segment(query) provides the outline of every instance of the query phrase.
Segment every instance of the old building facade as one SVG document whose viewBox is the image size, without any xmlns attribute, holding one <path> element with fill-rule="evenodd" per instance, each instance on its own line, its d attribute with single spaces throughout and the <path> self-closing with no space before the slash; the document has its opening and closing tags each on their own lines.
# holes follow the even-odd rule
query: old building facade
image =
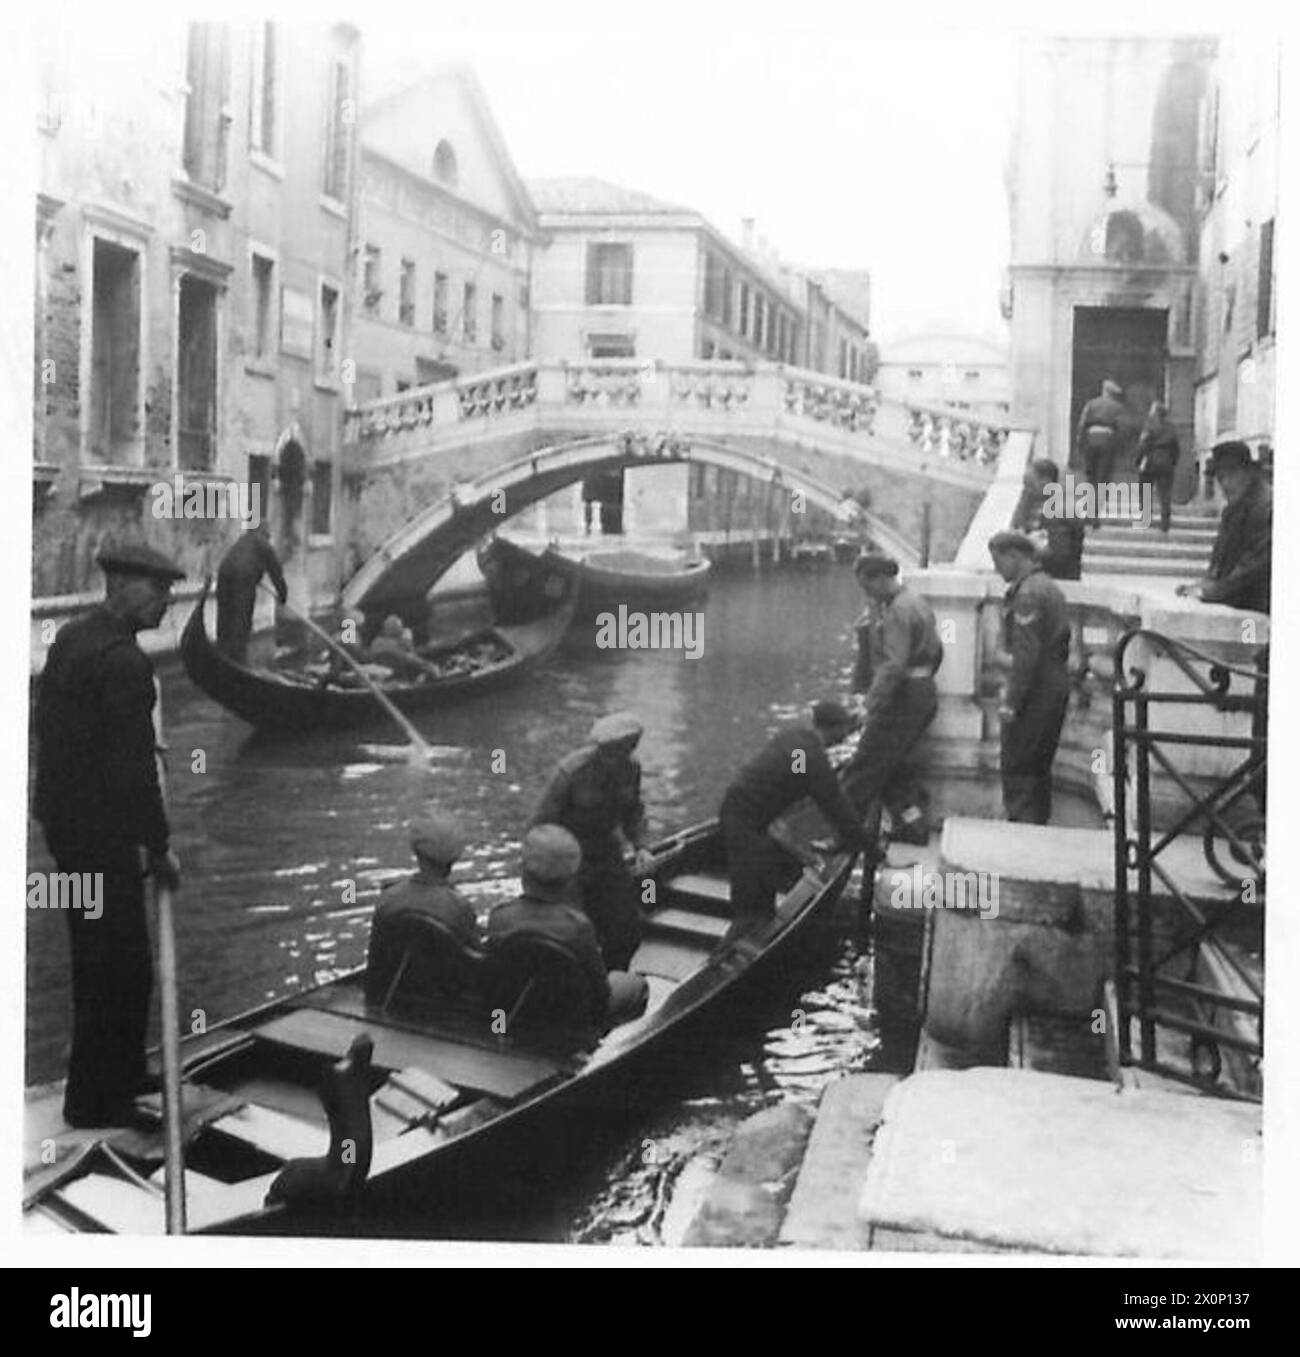
<svg viewBox="0 0 1300 1357">
<path fill-rule="evenodd" d="M 537 232 L 536 214 L 495 123 L 482 88 L 470 69 L 446 67 L 366 108 L 362 122 L 362 176 L 355 336 L 358 401 L 395 394 L 400 390 L 519 361 L 530 355 L 530 275 Z"/>
<path fill-rule="evenodd" d="M 1129 37 L 1024 38 L 1019 53 L 1017 119 L 1006 171 L 1011 217 L 1010 285 L 1005 308 L 1010 313 L 1012 418 L 1040 428 L 1042 451 L 1065 466 L 1075 452 L 1073 435 L 1081 408 L 1107 376 L 1121 383 L 1133 432 L 1155 398 L 1165 400 L 1185 442 L 1191 437 L 1195 364 L 1193 314 L 1198 244 L 1195 165 L 1200 121 L 1208 91 L 1213 45 L 1199 38 Z M 1188 471 L 1175 493 L 1186 497 Z"/>
<path fill-rule="evenodd" d="M 175 557 L 193 578 L 211 570 L 240 527 L 226 515 L 184 516 L 186 509 L 220 507 L 225 488 L 240 486 L 268 521 L 299 605 L 333 594 L 339 577 L 340 447 L 350 298 L 347 285 L 355 208 L 359 35 L 351 26 L 290 27 L 268 22 L 177 23 L 153 27 L 147 43 L 127 27 L 113 35 L 55 24 L 45 31 L 41 75 L 34 405 L 34 597 L 83 599 L 100 589 L 94 556 L 106 541 L 145 540 Z"/>
<path fill-rule="evenodd" d="M 991 420 L 1007 417 L 1010 407 L 1007 345 L 987 336 L 946 331 L 918 331 L 886 339 L 881 345 L 877 385 L 883 396 L 967 410 L 975 416 Z"/>
</svg>

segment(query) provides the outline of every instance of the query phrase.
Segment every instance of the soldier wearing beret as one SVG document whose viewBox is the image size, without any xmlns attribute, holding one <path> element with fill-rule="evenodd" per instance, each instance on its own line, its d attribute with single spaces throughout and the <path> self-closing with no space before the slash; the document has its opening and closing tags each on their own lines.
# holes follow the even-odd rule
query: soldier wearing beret
<svg viewBox="0 0 1300 1357">
<path fill-rule="evenodd" d="M 648 864 L 640 764 L 634 753 L 644 728 L 631 713 L 617 712 L 596 720 L 584 745 L 561 760 L 528 824 L 555 824 L 567 829 L 578 841 L 583 859 L 576 880 L 581 904 L 596 929 L 606 963 L 612 969 L 625 971 L 639 943 L 642 932 L 637 878 L 624 862 L 624 840 L 635 850 L 634 872 L 643 873 Z"/>
<path fill-rule="evenodd" d="M 97 918 L 69 909 L 74 1020 L 63 1116 L 73 1126 L 124 1125 L 134 1120 L 133 1097 L 144 1090 L 146 1029 L 152 970 L 144 897 L 146 874 L 173 888 L 180 881 L 160 786 L 155 710 L 157 695 L 153 664 L 136 642 L 137 632 L 158 627 L 169 605 L 170 586 L 185 575 L 170 560 L 145 546 L 103 551 L 98 558 L 108 580 L 106 601 L 60 629 L 48 655 L 38 690 L 35 721 L 39 745 L 34 809 L 60 873 L 103 874 L 103 911 Z"/>
<path fill-rule="evenodd" d="M 604 1015 L 603 1027 L 626 1021 L 644 1012 L 648 999 L 648 985 L 644 977 L 606 966 L 591 919 L 571 903 L 574 880 L 581 867 L 582 853 L 576 837 L 560 826 L 542 823 L 529 830 L 523 842 L 521 861 L 521 895 L 514 901 L 497 906 L 488 917 L 488 947 L 520 934 L 543 936 L 561 944 L 578 962 L 590 986 L 594 1012 Z"/>
<path fill-rule="evenodd" d="M 1068 660 L 1070 626 L 1064 593 L 1039 567 L 1035 542 L 1017 531 L 995 533 L 988 545 L 997 572 L 1009 585 L 1003 602 L 1003 653 L 999 660 L 1007 675 L 999 710 L 1001 721 L 1001 765 L 1004 807 L 1008 820 L 1047 824 L 1051 807 L 1051 770 L 1068 704 L 1069 693 Z"/>
<path fill-rule="evenodd" d="M 1212 449 L 1212 469 L 1227 498 L 1206 577 L 1196 584 L 1180 586 L 1179 594 L 1194 594 L 1204 601 L 1268 613 L 1270 609 L 1271 571 L 1272 497 L 1265 477 L 1252 458 L 1247 444 L 1238 440 L 1226 440 Z"/>
<path fill-rule="evenodd" d="M 371 1002 L 382 1002 L 396 982 L 403 978 L 417 991 L 421 982 L 418 973 L 399 978 L 398 972 L 406 946 L 399 937 L 403 923 L 414 915 L 430 918 L 445 926 L 462 945 L 472 947 L 479 941 L 476 913 L 467 900 L 450 884 L 451 869 L 466 845 L 459 825 L 448 815 L 436 811 L 416 819 L 410 826 L 409 840 L 418 868 L 412 876 L 384 889 L 375 911 L 368 950 L 366 990 Z"/>
<path fill-rule="evenodd" d="M 898 583 L 899 563 L 883 553 L 867 553 L 855 565 L 855 574 L 870 603 L 856 624 L 858 649 L 853 688 L 864 695 L 865 716 L 857 748 L 843 774 L 849 794 L 862 815 L 874 810 L 883 798 L 889 805 L 901 837 L 912 837 L 912 828 L 923 829 L 920 787 L 907 765 L 907 757 L 938 711 L 934 675 L 942 663 L 943 649 L 932 611 L 925 599 Z"/>
</svg>

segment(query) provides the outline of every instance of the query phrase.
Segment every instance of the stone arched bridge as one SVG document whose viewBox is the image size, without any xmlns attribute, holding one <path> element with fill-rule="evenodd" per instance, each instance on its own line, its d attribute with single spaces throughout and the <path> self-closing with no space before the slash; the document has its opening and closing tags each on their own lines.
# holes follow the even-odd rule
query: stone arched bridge
<svg viewBox="0 0 1300 1357">
<path fill-rule="evenodd" d="M 725 363 L 666 364 L 629 360 L 533 362 L 404 392 L 350 411 L 345 470 L 358 497 L 359 536 L 364 562 L 343 590 L 344 603 L 371 605 L 420 592 L 474 542 L 529 505 L 598 469 L 660 461 L 702 461 L 737 471 L 773 487 L 776 503 L 808 503 L 846 520 L 861 515 L 876 538 L 907 560 L 916 561 L 921 542 L 923 506 L 927 506 L 938 559 L 951 554 L 995 476 L 1000 454 L 1009 441 L 1031 436 L 1010 426 L 985 424 L 960 411 L 892 400 L 867 387 L 784 366 Z"/>
</svg>

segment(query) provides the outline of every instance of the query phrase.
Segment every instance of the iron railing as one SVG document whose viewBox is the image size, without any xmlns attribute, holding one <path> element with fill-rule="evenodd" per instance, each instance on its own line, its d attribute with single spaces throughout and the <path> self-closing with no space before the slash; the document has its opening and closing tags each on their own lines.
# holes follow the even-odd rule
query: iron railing
<svg viewBox="0 0 1300 1357">
<path fill-rule="evenodd" d="M 1147 629 L 1132 629 L 1116 645 L 1113 689 L 1115 924 L 1119 1060 L 1231 1096 L 1260 1097 L 1258 1071 L 1263 1052 L 1263 910 L 1265 894 L 1264 821 L 1266 796 L 1268 667 L 1266 648 L 1255 655 L 1255 666 L 1230 663 Z M 1193 891 L 1170 868 L 1170 846 L 1189 833 L 1200 839 L 1203 856 L 1222 889 Z M 1153 659 L 1170 661 L 1189 682 L 1183 691 L 1152 691 L 1147 670 L 1129 663 L 1128 648 L 1140 638 Z M 1169 719 L 1179 707 L 1249 718 L 1249 732 L 1225 733 L 1180 729 Z M 1226 752 L 1216 776 L 1194 776 L 1176 765 L 1169 751 L 1180 749 L 1239 751 L 1239 762 Z M 1162 791 L 1172 792 L 1175 805 L 1162 814 L 1163 829 L 1152 825 L 1152 772 L 1163 775 Z M 1186 1063 L 1174 1054 L 1183 1037 L 1190 1043 Z M 1258 972 L 1241 954 L 1260 948 Z M 1234 1067 L 1225 1079 L 1225 1052 Z"/>
</svg>

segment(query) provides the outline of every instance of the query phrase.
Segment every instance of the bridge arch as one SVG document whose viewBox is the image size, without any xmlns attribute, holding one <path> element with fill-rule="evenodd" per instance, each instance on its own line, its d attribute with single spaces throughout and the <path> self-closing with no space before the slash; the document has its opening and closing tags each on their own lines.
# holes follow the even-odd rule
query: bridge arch
<svg viewBox="0 0 1300 1357">
<path fill-rule="evenodd" d="M 819 479 L 766 456 L 710 439 L 686 438 L 676 434 L 630 431 L 565 440 L 536 450 L 496 468 L 474 480 L 455 485 L 449 493 L 425 507 L 398 530 L 356 572 L 341 591 L 344 607 L 392 607 L 422 596 L 462 553 L 527 507 L 597 470 L 692 462 L 718 466 L 785 489 L 793 497 L 801 494 L 803 503 L 825 510 L 841 522 L 861 524 L 905 565 L 919 562 L 918 550 L 896 530 L 865 510 L 850 496 Z"/>
</svg>

